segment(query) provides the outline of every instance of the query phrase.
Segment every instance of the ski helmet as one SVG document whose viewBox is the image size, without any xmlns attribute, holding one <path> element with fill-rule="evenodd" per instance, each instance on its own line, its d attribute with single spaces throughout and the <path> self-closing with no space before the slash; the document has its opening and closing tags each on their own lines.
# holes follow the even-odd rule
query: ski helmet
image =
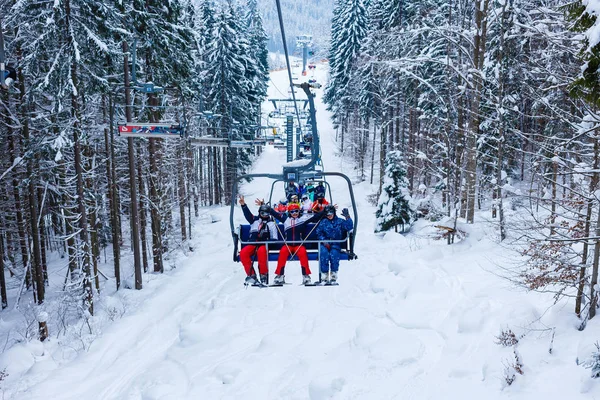
<svg viewBox="0 0 600 400">
<path fill-rule="evenodd" d="M 330 214 L 334 215 L 336 214 L 336 210 L 334 205 L 328 205 L 324 207 L 324 211 L 326 215 L 330 215 Z"/>
<path fill-rule="evenodd" d="M 264 204 L 259 207 L 259 214 L 261 218 L 265 219 L 270 217 L 270 206 L 266 204 Z"/>
<path fill-rule="evenodd" d="M 290 203 L 292 204 L 289 204 L 287 209 L 288 213 L 290 213 L 294 211 L 300 211 L 300 207 L 299 204 L 295 203 Z"/>
</svg>

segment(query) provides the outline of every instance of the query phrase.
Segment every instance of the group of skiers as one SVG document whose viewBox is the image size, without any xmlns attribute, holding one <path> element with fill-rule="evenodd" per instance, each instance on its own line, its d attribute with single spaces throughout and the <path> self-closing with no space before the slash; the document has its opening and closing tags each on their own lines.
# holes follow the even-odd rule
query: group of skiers
<svg viewBox="0 0 600 400">
<path fill-rule="evenodd" d="M 312 182 L 305 184 L 303 180 L 300 180 L 298 186 L 292 181 L 289 182 L 285 189 L 286 197 L 280 200 L 279 204 L 275 206 L 275 210 L 279 212 L 286 212 L 290 204 L 298 204 L 303 212 L 306 213 L 322 212 L 329 203 L 325 198 L 325 188 L 322 181 L 315 187 Z"/>
<path fill-rule="evenodd" d="M 278 240 L 278 232 L 279 228 L 274 220 L 283 223 L 284 232 L 280 232 L 285 242 L 281 248 L 279 254 L 273 283 L 277 285 L 285 283 L 284 274 L 286 262 L 290 256 L 297 256 L 300 262 L 303 279 L 303 284 L 311 284 L 311 271 L 309 266 L 307 253 L 303 243 L 313 231 L 307 232 L 308 223 L 315 222 L 316 236 L 320 243 L 319 249 L 320 255 L 320 281 L 336 284 L 342 243 L 336 240 L 345 239 L 347 234 L 353 229 L 353 222 L 346 207 L 342 211 L 343 220 L 336 215 L 337 206 L 331 205 L 324 199 L 325 189 L 321 184 L 314 189 L 316 201 L 312 202 L 308 193 L 299 191 L 303 184 L 296 186 L 291 182 L 286 188 L 287 199 L 283 199 L 274 209 L 259 199 L 254 200 L 259 209 L 257 216 L 253 215 L 246 204 L 243 195 L 238 196 L 246 220 L 251 224 L 249 241 L 254 244 L 244 246 L 240 252 L 239 256 L 247 275 L 246 284 L 268 284 L 269 279 L 268 268 L 268 256 L 265 242 Z M 258 279 L 252 264 L 252 257 L 255 253 L 258 263 L 259 275 Z M 308 210 L 304 204 L 310 202 L 311 206 Z M 299 198 L 304 199 L 301 204 Z"/>
</svg>

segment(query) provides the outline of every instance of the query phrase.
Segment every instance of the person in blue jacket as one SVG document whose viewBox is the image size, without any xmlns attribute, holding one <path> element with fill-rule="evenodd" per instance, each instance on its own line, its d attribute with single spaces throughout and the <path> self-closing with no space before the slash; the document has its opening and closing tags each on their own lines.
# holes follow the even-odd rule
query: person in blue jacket
<svg viewBox="0 0 600 400">
<path fill-rule="evenodd" d="M 320 223 L 316 230 L 317 239 L 324 242 L 320 246 L 320 275 L 321 281 L 336 283 L 339 266 L 341 247 L 341 242 L 334 242 L 328 243 L 327 240 L 338 240 L 345 239 L 349 232 L 353 231 L 353 222 L 346 207 L 342 211 L 342 215 L 345 219 L 339 218 L 336 214 L 336 206 L 332 205 L 326 205 L 324 212 L 326 216 Z M 331 269 L 331 275 L 328 274 Z"/>
</svg>

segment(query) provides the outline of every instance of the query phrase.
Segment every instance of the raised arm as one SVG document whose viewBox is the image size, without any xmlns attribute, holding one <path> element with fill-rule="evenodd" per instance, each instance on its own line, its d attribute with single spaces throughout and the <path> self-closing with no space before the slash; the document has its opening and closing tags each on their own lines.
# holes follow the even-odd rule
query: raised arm
<svg viewBox="0 0 600 400">
<path fill-rule="evenodd" d="M 276 211 L 271 207 L 270 212 L 273 217 L 278 221 L 282 223 L 284 223 L 287 218 L 287 214 L 285 213 L 280 213 Z"/>
<path fill-rule="evenodd" d="M 240 195 L 239 196 L 239 204 L 241 205 L 244 216 L 248 222 L 248 223 L 252 224 L 255 220 L 255 216 L 251 213 L 247 206 L 245 202 L 244 196 Z"/>
</svg>

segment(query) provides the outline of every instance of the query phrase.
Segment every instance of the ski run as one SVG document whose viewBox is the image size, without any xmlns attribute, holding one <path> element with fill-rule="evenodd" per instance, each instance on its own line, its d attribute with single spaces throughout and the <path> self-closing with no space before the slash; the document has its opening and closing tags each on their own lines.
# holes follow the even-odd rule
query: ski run
<svg viewBox="0 0 600 400">
<path fill-rule="evenodd" d="M 112 285 L 106 284 L 89 329 L 81 329 L 79 335 L 55 336 L 43 343 L 25 339 L 0 354 L 0 370 L 7 374 L 0 382 L 3 399 L 119 399 L 142 400 L 175 399 L 434 399 L 438 400 L 545 399 L 600 399 L 600 384 L 590 377 L 590 370 L 576 364 L 590 355 L 600 335 L 600 328 L 595 321 L 580 333 L 570 302 L 549 307 L 551 294 L 529 293 L 516 288 L 502 276 L 520 257 L 498 243 L 496 226 L 482 213 L 473 225 L 460 225 L 469 237 L 450 246 L 438 238 L 435 223 L 419 220 L 408 234 L 374 234 L 375 208 L 366 199 L 378 190 L 367 182 L 354 185 L 359 215 L 356 248 L 357 260 L 341 263 L 337 287 L 309 289 L 300 285 L 302 279 L 298 262 L 288 262 L 285 274 L 288 285 L 275 289 L 245 288 L 243 265 L 233 262 L 228 207 L 205 208 L 193 226 L 193 252 L 182 253 L 164 274 L 145 273 L 142 292 L 124 288 L 116 293 Z M 316 100 L 324 169 L 353 175 L 351 165 L 338 150 L 330 116 L 321 102 L 323 91 L 318 89 Z M 256 161 L 252 172 L 277 173 L 285 161 L 285 152 L 268 146 Z M 254 198 L 268 198 L 271 181 L 258 179 L 240 188 L 254 213 Z M 272 73 L 268 96 L 278 97 L 288 89 L 286 70 Z M 331 179 L 334 200 L 341 208 L 350 206 L 344 182 Z M 518 347 L 497 345 L 500 333 L 509 329 L 518 337 Z M 521 371 L 512 385 L 506 386 L 506 376 L 519 363 Z M 327 64 L 318 64 L 316 79 L 326 82 Z M 60 281 L 64 270 L 51 270 L 50 281 Z M 10 331 L 12 320 L 1 320 L 0 331 Z M 240 207 L 236 206 L 235 221 L 244 222 Z M 313 281 L 318 279 L 318 266 L 312 261 Z M 276 263 L 270 261 L 271 283 Z"/>
</svg>

